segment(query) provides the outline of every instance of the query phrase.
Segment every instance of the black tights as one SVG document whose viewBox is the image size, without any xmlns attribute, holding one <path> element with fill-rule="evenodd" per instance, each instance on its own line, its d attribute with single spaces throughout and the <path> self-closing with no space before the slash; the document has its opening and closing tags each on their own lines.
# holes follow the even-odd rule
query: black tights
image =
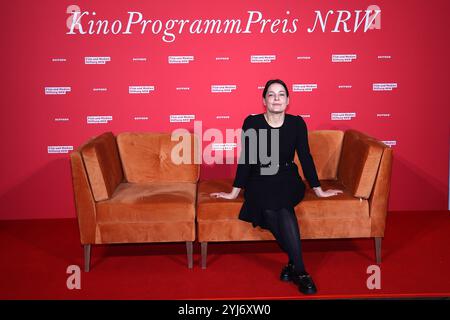
<svg viewBox="0 0 450 320">
<path fill-rule="evenodd" d="M 284 208 L 277 210 L 273 210 L 267 209 L 263 211 L 265 221 L 269 229 L 272 233 L 283 251 L 287 253 L 289 258 L 289 263 L 294 264 L 296 272 L 305 272 L 305 269 L 302 257 L 301 246 L 300 233 L 296 216 L 293 207 L 289 208 Z"/>
</svg>

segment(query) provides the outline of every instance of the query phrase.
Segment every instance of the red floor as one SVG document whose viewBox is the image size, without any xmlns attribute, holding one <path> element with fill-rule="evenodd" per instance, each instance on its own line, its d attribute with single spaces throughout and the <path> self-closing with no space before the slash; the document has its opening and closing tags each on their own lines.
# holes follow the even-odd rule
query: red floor
<svg viewBox="0 0 450 320">
<path fill-rule="evenodd" d="M 67 290 L 66 281 L 69 276 L 65 271 L 70 264 L 82 266 L 83 262 L 76 219 L 54 220 L 0 221 L 0 242 L 2 257 L 0 268 L 0 299 L 293 299 L 316 298 L 320 299 L 380 297 L 384 298 L 439 297 L 450 297 L 450 214 L 446 212 L 391 212 L 388 217 L 386 232 L 382 246 L 381 289 L 368 290 L 366 282 L 369 275 L 366 269 L 374 263 L 374 242 L 369 239 L 325 240 L 304 240 L 303 245 L 305 263 L 318 288 L 318 293 L 313 296 L 303 296 L 293 284 L 278 281 L 279 271 L 287 259 L 274 242 L 211 243 L 208 248 L 208 267 L 203 271 L 199 266 L 199 243 L 194 244 L 194 269 L 187 268 L 184 243 L 95 246 L 92 252 L 92 270 L 88 273 L 81 272 L 81 289 Z"/>
</svg>

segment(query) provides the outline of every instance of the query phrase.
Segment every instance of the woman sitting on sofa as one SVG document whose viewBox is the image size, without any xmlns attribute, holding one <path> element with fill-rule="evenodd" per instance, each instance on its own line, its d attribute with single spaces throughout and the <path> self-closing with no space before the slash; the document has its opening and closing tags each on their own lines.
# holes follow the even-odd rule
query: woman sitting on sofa
<svg viewBox="0 0 450 320">
<path fill-rule="evenodd" d="M 285 83 L 278 79 L 267 81 L 263 93 L 263 103 L 266 108 L 266 113 L 247 116 L 242 127 L 243 133 L 242 150 L 237 169 L 232 191 L 228 193 L 224 192 L 213 193 L 209 196 L 227 199 L 236 199 L 242 187 L 244 191 L 244 201 L 239 214 L 239 219 L 252 223 L 254 227 L 259 226 L 271 232 L 283 251 L 287 253 L 289 260 L 288 264 L 282 269 L 280 279 L 284 281 L 292 281 L 298 285 L 300 291 L 305 294 L 314 294 L 317 290 L 311 277 L 306 270 L 302 259 L 300 233 L 294 207 L 304 198 L 305 186 L 298 172 L 298 168 L 293 160 L 296 150 L 299 157 L 306 179 L 318 197 L 329 197 L 342 193 L 342 190 L 331 189 L 324 191 L 320 185 L 313 160 L 309 150 L 307 127 L 302 117 L 284 113 L 289 103 L 289 92 Z M 266 147 L 267 156 L 274 145 L 279 152 L 277 160 L 270 163 L 264 163 L 261 153 L 262 141 Z M 256 133 L 257 141 L 250 141 L 244 138 L 246 130 L 252 130 Z M 250 150 L 259 150 L 258 155 L 252 158 L 258 161 L 251 161 L 252 157 Z M 250 148 L 250 143 L 255 143 L 254 148 Z M 262 132 L 268 133 L 262 136 Z"/>
</svg>

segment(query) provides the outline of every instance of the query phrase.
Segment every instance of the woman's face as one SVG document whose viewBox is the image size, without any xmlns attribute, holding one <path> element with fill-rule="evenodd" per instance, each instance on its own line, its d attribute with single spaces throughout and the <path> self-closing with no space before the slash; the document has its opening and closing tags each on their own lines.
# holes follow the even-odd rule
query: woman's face
<svg viewBox="0 0 450 320">
<path fill-rule="evenodd" d="M 287 95 L 286 91 L 282 85 L 278 83 L 272 83 L 269 87 L 265 97 L 263 100 L 263 103 L 266 107 L 268 112 L 275 113 L 283 113 L 287 107 L 289 103 L 289 99 Z"/>
</svg>

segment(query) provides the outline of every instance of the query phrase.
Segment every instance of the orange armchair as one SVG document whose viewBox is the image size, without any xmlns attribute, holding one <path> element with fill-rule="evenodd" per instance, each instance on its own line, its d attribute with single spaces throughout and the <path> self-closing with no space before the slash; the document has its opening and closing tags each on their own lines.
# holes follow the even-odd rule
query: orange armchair
<svg viewBox="0 0 450 320">
<path fill-rule="evenodd" d="M 171 141 L 171 134 L 147 133 L 122 133 L 115 137 L 110 131 L 92 139 L 70 154 L 74 195 L 81 242 L 84 246 L 85 270 L 89 272 L 91 244 L 173 242 L 186 242 L 188 263 L 190 269 L 193 265 L 192 255 L 195 236 L 195 219 L 196 189 L 199 176 L 199 164 L 174 164 L 171 160 L 172 147 L 178 142 Z"/>
</svg>

